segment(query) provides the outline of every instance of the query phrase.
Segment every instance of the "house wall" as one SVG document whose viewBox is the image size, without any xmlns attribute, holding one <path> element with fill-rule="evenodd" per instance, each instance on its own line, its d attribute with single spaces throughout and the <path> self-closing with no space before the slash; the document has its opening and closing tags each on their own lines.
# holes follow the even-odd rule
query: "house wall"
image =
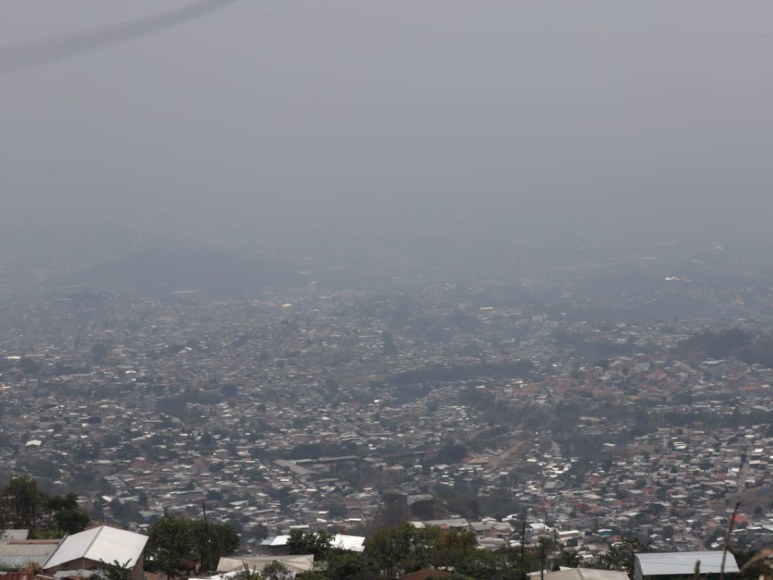
<svg viewBox="0 0 773 580">
<path fill-rule="evenodd" d="M 44 574 L 51 575 L 60 571 L 80 569 L 104 569 L 104 563 L 84 558 L 81 558 L 66 562 L 58 566 L 45 569 Z M 138 560 L 131 571 L 131 580 L 144 580 L 144 553 Z"/>
</svg>

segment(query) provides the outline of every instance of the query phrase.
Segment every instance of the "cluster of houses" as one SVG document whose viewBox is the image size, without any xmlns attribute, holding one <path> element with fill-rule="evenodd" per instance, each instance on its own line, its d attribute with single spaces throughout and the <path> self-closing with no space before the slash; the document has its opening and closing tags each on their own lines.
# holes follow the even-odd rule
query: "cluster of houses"
<svg viewBox="0 0 773 580">
<path fill-rule="evenodd" d="M 180 295 L 158 300 L 93 296 L 7 306 L 0 313 L 0 472 L 32 474 L 58 492 L 76 490 L 82 506 L 96 518 L 140 532 L 166 511 L 198 518 L 204 505 L 213 518 L 238 528 L 245 550 L 256 552 L 265 539 L 285 535 L 294 526 L 322 527 L 334 533 L 360 535 L 382 508 L 386 493 L 404 496 L 411 519 L 466 519 L 483 545 L 502 546 L 518 541 L 518 530 L 508 530 L 493 498 L 505 498 L 520 520 L 547 525 L 559 533 L 579 531 L 583 556 L 625 531 L 639 529 L 660 549 L 687 550 L 710 548 L 728 527 L 734 496 L 747 496 L 733 532 L 739 544 L 756 545 L 769 539 L 773 454 L 771 369 L 732 360 L 680 360 L 671 348 L 705 326 L 718 329 L 718 321 L 582 324 L 539 316 L 517 307 L 448 306 L 453 291 L 440 288 L 416 297 L 407 307 L 397 299 L 362 293 L 225 302 Z M 478 514 L 462 514 L 442 500 L 443 490 L 464 493 L 483 507 Z M 530 360 L 532 372 L 514 372 L 513 363 Z M 448 446 L 464 450 L 458 457 L 443 457 Z M 420 514 L 419 508 L 434 501 L 433 514 Z M 581 542 L 589 533 L 600 541 Z"/>
<path fill-rule="evenodd" d="M 98 525 L 82 532 L 67 536 L 61 540 L 28 540 L 26 530 L 7 530 L 0 537 L 0 564 L 4 571 L 0 575 L 8 580 L 73 580 L 89 578 L 105 579 L 110 578 L 106 571 L 110 567 L 123 569 L 125 579 L 144 580 L 144 571 L 146 536 L 107 525 Z M 550 580 L 642 580 L 646 578 L 657 580 L 673 580 L 700 573 L 701 577 L 716 580 L 721 574 L 731 578 L 740 571 L 733 555 L 717 551 L 670 553 L 644 553 L 635 555 L 633 578 L 629 579 L 625 572 L 587 568 L 563 568 L 558 572 L 536 571 L 529 574 L 531 579 Z M 221 557 L 215 574 L 208 576 L 209 580 L 224 580 L 239 575 L 245 568 L 259 572 L 272 563 L 281 562 L 289 578 L 316 570 L 324 570 L 324 564 L 316 562 L 313 555 L 287 555 L 287 536 L 279 536 L 263 544 L 264 554 Z M 332 544 L 338 549 L 362 552 L 364 538 L 337 534 Z M 439 569 L 404 575 L 406 579 L 437 577 L 452 573 Z M 426 522 L 446 528 L 464 527 L 461 521 Z"/>
</svg>

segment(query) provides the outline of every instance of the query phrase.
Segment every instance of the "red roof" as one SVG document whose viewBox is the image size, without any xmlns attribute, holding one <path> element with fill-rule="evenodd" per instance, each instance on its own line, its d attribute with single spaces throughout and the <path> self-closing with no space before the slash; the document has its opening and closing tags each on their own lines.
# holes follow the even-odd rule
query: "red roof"
<svg viewBox="0 0 773 580">
<path fill-rule="evenodd" d="M 432 578 L 443 577 L 452 575 L 452 573 L 447 571 L 437 570 L 433 570 L 429 569 L 427 570 L 423 570 L 403 575 L 401 580 L 424 580 L 428 578 Z"/>
</svg>

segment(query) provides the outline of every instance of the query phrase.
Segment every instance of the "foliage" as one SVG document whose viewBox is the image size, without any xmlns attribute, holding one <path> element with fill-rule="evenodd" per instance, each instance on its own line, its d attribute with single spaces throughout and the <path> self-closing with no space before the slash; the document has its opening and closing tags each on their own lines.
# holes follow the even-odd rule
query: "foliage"
<svg viewBox="0 0 773 580">
<path fill-rule="evenodd" d="M 366 578 L 378 577 L 378 569 L 374 562 L 362 554 L 353 552 L 344 552 L 335 554 L 330 557 L 326 573 L 326 577 L 330 580 L 362 580 Z"/>
<path fill-rule="evenodd" d="M 231 525 L 206 522 L 202 520 L 191 520 L 177 516 L 165 515 L 152 524 L 148 531 L 148 541 L 146 549 L 148 556 L 148 570 L 164 571 L 170 577 L 175 575 L 181 560 L 194 560 L 200 563 L 202 570 L 207 571 L 215 569 L 220 558 L 232 555 L 238 551 L 240 541 L 237 533 Z"/>
<path fill-rule="evenodd" d="M 448 442 L 439 450 L 435 459 L 435 462 L 441 464 L 448 464 L 450 465 L 460 463 L 466 456 L 468 452 L 467 448 L 461 444 L 456 444 L 452 442 Z"/>
<path fill-rule="evenodd" d="M 437 566 L 455 566 L 477 550 L 477 537 L 470 531 L 444 531 L 434 526 L 418 529 L 408 522 L 402 522 L 396 526 L 378 530 L 366 539 L 364 554 L 389 578 L 396 578 L 402 573 L 415 571 L 427 568 L 432 565 Z"/>
<path fill-rule="evenodd" d="M 255 569 L 251 568 L 246 562 L 243 566 L 239 571 L 234 577 L 234 580 L 262 580 L 261 573 Z"/>
<path fill-rule="evenodd" d="M 37 481 L 32 477 L 21 476 L 12 479 L 0 489 L 0 527 L 4 527 L 30 530 L 31 537 L 46 538 L 59 538 L 66 534 L 71 534 L 83 531 L 90 521 L 90 517 L 78 506 L 76 495 L 71 493 L 64 496 L 51 496 L 38 490 Z"/>
<path fill-rule="evenodd" d="M 394 339 L 391 333 L 387 331 L 383 331 L 381 335 L 383 345 L 382 350 L 383 354 L 387 356 L 393 356 L 397 355 L 399 351 L 394 341 Z"/>
<path fill-rule="evenodd" d="M 155 522 L 148 530 L 148 541 L 146 547 L 146 553 L 148 557 L 147 568 L 152 571 L 164 571 L 169 578 L 175 575 L 180 561 L 184 559 L 193 559 L 195 555 L 196 542 L 189 520 L 177 516 L 165 515 Z"/>
<path fill-rule="evenodd" d="M 202 571 L 208 571 L 215 570 L 221 557 L 232 555 L 238 551 L 240 543 L 239 535 L 232 525 L 207 522 L 203 520 L 194 520 L 189 523 L 196 545 Z"/>
<path fill-rule="evenodd" d="M 104 560 L 100 560 L 103 566 L 102 573 L 106 580 L 129 580 L 131 577 L 131 569 L 129 566 L 130 560 L 128 560 L 122 564 L 119 561 L 115 560 L 111 563 L 105 562 Z"/>
<path fill-rule="evenodd" d="M 637 538 L 624 538 L 620 543 L 612 545 L 608 551 L 597 558 L 594 563 L 595 568 L 624 571 L 632 578 L 634 573 L 634 555 L 637 553 L 652 552 L 651 543 L 641 541 Z"/>
<path fill-rule="evenodd" d="M 740 574 L 736 575 L 737 580 L 756 580 L 761 577 L 760 571 L 753 566 L 747 566 L 748 563 L 754 558 L 755 554 L 753 551 L 736 546 L 729 546 L 728 550 L 734 557 L 738 566 L 741 570 Z"/>
<path fill-rule="evenodd" d="M 554 558 L 552 570 L 557 572 L 561 567 L 576 568 L 580 567 L 582 560 L 577 552 L 563 550 Z"/>
<path fill-rule="evenodd" d="M 315 560 L 325 560 L 329 551 L 330 551 L 333 539 L 333 535 L 322 530 L 314 531 L 306 531 L 299 529 L 294 529 L 290 531 L 287 545 L 289 550 L 289 555 L 301 555 L 310 554 L 314 555 Z"/>
<path fill-rule="evenodd" d="M 456 568 L 454 576 L 458 578 L 489 578 L 501 580 L 525 580 L 529 571 L 539 569 L 540 565 L 540 557 L 537 551 L 531 550 L 524 553 L 523 560 L 519 550 L 511 549 L 504 549 L 493 552 L 479 550 L 462 560 Z"/>
<path fill-rule="evenodd" d="M 263 580 L 290 580 L 294 575 L 285 565 L 277 561 L 273 561 L 265 566 L 260 573 L 260 578 Z"/>
</svg>

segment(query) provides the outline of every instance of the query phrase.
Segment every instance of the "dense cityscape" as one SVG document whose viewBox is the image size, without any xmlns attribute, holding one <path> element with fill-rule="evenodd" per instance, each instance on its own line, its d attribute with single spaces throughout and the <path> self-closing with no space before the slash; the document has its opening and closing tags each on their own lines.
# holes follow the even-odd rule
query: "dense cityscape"
<svg viewBox="0 0 773 580">
<path fill-rule="evenodd" d="M 773 3 L 685 2 L 292 2 L 267 0 L 0 2 L 0 580 L 773 580 L 773 269 L 771 133 Z"/>
<path fill-rule="evenodd" d="M 764 320 L 685 318 L 588 322 L 570 314 L 579 300 L 565 292 L 556 298 L 567 311 L 553 314 L 554 304 L 535 303 L 534 295 L 550 296 L 551 290 L 493 283 L 433 285 L 418 292 L 339 292 L 323 294 L 312 281 L 296 291 L 266 293 L 252 300 L 214 300 L 194 291 L 174 291 L 157 298 L 126 298 L 81 290 L 61 299 L 3 305 L 0 315 L 2 353 L 0 463 L 5 476 L 28 475 L 52 493 L 76 492 L 79 506 L 92 517 L 142 534 L 165 513 L 191 518 L 208 517 L 238 530 L 242 553 L 263 553 L 293 529 L 322 530 L 363 540 L 379 528 L 404 522 L 473 532 L 479 546 L 496 551 L 528 543 L 551 538 L 589 564 L 625 537 L 639 537 L 661 552 L 721 548 L 731 519 L 734 545 L 760 548 L 773 535 L 773 420 L 771 350 Z M 713 298 L 741 295 L 763 315 L 768 308 L 760 288 L 728 288 Z"/>
</svg>

